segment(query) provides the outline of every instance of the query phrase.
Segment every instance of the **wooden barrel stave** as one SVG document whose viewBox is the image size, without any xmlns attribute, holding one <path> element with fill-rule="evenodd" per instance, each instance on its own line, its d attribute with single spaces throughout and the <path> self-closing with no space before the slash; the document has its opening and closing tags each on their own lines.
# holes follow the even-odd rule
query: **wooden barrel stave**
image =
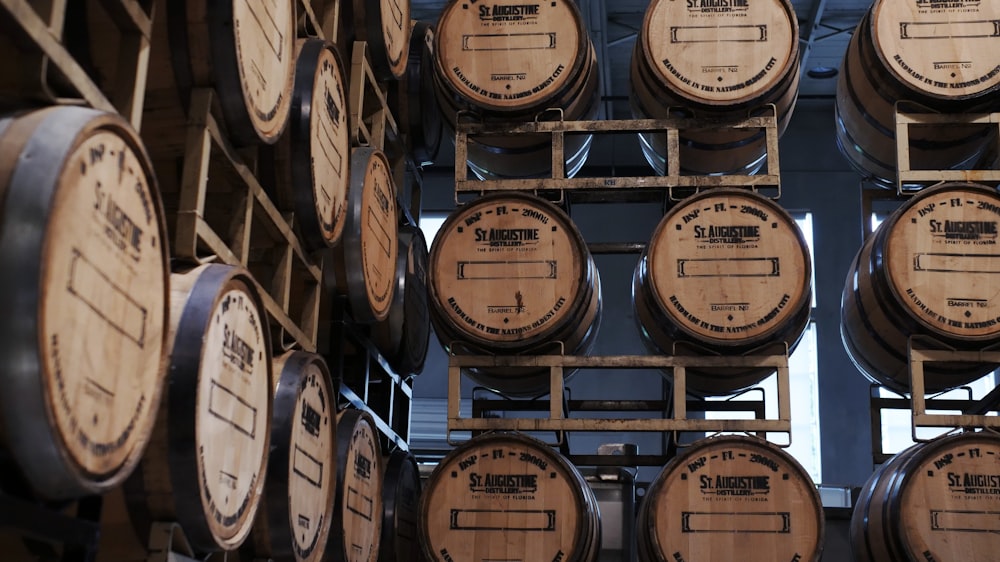
<svg viewBox="0 0 1000 562">
<path fill-rule="evenodd" d="M 325 560 L 329 529 L 332 520 L 336 483 L 335 454 L 336 448 L 335 401 L 330 374 L 321 356 L 301 351 L 290 351 L 274 359 L 273 372 L 276 379 L 274 395 L 274 416 L 271 426 L 271 446 L 266 484 L 251 536 L 244 544 L 242 551 L 253 559 L 260 558 L 278 561 L 308 562 Z"/>
<path fill-rule="evenodd" d="M 806 241 L 791 216 L 769 199 L 745 190 L 718 188 L 685 199 L 669 211 L 657 228 L 633 275 L 633 306 L 644 342 L 655 352 L 669 354 L 707 354 L 738 355 L 781 342 L 792 352 L 807 326 L 811 311 L 811 262 Z M 773 368 L 736 367 L 721 369 L 686 369 L 688 391 L 705 394 L 727 394 L 752 386 L 774 372 Z M 738 276 L 725 268 L 739 266 Z"/>
<path fill-rule="evenodd" d="M 371 324 L 385 320 L 391 307 L 395 287 L 398 252 L 396 190 L 388 161 L 384 153 L 376 148 L 362 147 L 351 150 L 351 179 L 347 197 L 347 209 L 341 241 L 331 251 L 330 265 L 336 294 L 346 295 L 354 320 L 362 323 Z"/>
<path fill-rule="evenodd" d="M 0 300 L 17 321 L 0 325 L 0 357 L 4 363 L 4 392 L 0 394 L 0 446 L 11 455 L 36 494 L 55 500 L 102 493 L 121 483 L 136 466 L 149 439 L 165 379 L 161 367 L 167 336 L 169 270 L 163 209 L 154 172 L 139 137 L 120 116 L 78 107 L 56 106 L 0 119 L 0 242 L 0 252 L 8 266 L 0 275 Z"/>
<path fill-rule="evenodd" d="M 1000 312 L 989 287 L 995 273 L 979 267 L 975 260 L 989 259 L 998 219 L 993 209 L 1000 208 L 1000 198 L 993 189 L 974 184 L 950 183 L 922 191 L 890 215 L 860 249 L 846 280 L 842 300 L 842 337 L 849 354 L 862 373 L 874 382 L 903 393 L 909 392 L 909 362 L 906 351 L 911 336 L 927 336 L 946 346 L 961 349 L 977 349 L 1000 341 Z M 995 368 L 993 364 L 976 363 L 934 362 L 924 365 L 925 387 L 930 392 L 956 387 L 981 377 Z M 965 225 L 978 229 L 967 233 L 945 232 Z"/>
<path fill-rule="evenodd" d="M 695 7 L 654 2 L 648 7 L 632 56 L 630 71 L 630 104 L 635 117 L 661 119 L 683 114 L 704 118 L 708 124 L 719 119 L 732 120 L 769 113 L 760 106 L 775 104 L 779 136 L 787 126 L 798 94 L 797 21 L 789 3 L 783 0 L 760 3 L 748 10 L 720 10 L 702 14 Z M 760 170 L 766 161 L 766 138 L 763 130 L 709 129 L 680 131 L 680 160 L 681 173 L 700 174 L 752 174 Z M 681 40 L 663 41 L 661 29 L 668 28 L 675 34 L 713 26 L 719 37 L 743 31 L 747 26 L 733 24 L 737 15 L 742 25 L 746 15 L 769 30 L 753 41 L 768 43 L 767 49 L 756 48 L 743 51 L 705 51 L 693 56 Z M 667 150 L 664 133 L 640 133 L 640 143 L 647 160 L 660 175 L 665 174 Z M 702 73 L 707 68 L 729 69 L 729 73 L 717 75 L 718 82 L 726 86 L 701 85 L 687 76 L 687 71 L 695 71 L 689 58 L 703 64 L 707 61 L 717 62 L 721 66 L 702 67 Z M 728 78 L 753 74 L 747 85 L 731 84 Z"/>
<path fill-rule="evenodd" d="M 330 554 L 335 559 L 356 562 L 376 562 L 379 553 L 383 511 L 382 498 L 382 456 L 378 433 L 373 420 L 369 414 L 359 410 L 347 409 L 340 412 L 337 423 L 337 490 L 333 523 L 330 533 Z"/>
<path fill-rule="evenodd" d="M 795 459 L 777 447 L 759 438 L 740 436 L 719 436 L 698 441 L 684 450 L 666 465 L 648 488 L 637 516 L 637 544 L 640 561 L 647 562 L 666 560 L 703 560 L 724 562 L 738 558 L 747 562 L 785 560 L 819 561 L 822 551 L 825 523 L 820 497 L 808 474 Z"/>
<path fill-rule="evenodd" d="M 850 523 L 850 542 L 854 555 L 859 562 L 926 559 L 983 562 L 994 559 L 1000 542 L 995 531 L 995 499 L 999 489 L 995 482 L 1000 446 L 1000 441 L 993 433 L 980 432 L 958 434 L 915 445 L 896 455 L 880 467 L 863 486 Z"/>
<path fill-rule="evenodd" d="M 430 317 L 439 340 L 450 352 L 511 354 L 526 353 L 586 353 L 595 338 L 600 320 L 601 302 L 599 274 L 585 243 L 569 217 L 554 205 L 531 195 L 510 193 L 483 197 L 453 213 L 442 226 L 431 250 L 429 276 Z M 466 370 L 477 382 L 509 394 L 528 395 L 547 392 L 549 388 L 548 370 L 535 368 L 490 369 L 478 368 Z"/>
<path fill-rule="evenodd" d="M 130 515 L 140 537 L 147 537 L 152 521 L 177 521 L 193 547 L 201 553 L 236 550 L 250 534 L 267 472 L 273 397 L 270 335 L 264 308 L 249 274 L 241 268 L 211 263 L 171 277 L 168 383 L 150 444 L 138 468 L 124 484 Z"/>
<path fill-rule="evenodd" d="M 495 433 L 477 437 L 456 448 L 443 459 L 428 480 L 421 498 L 419 530 L 424 556 L 431 561 L 482 559 L 516 559 L 524 562 L 562 560 L 569 562 L 596 561 L 600 542 L 600 513 L 593 491 L 573 465 L 546 444 L 525 435 L 513 433 Z M 463 526 L 477 528 L 474 538 Z"/>
</svg>

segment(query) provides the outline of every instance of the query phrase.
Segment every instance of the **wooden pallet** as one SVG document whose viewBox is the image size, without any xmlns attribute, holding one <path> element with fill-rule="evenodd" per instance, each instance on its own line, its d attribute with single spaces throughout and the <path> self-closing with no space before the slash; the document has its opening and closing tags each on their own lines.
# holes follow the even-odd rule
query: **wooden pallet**
<svg viewBox="0 0 1000 562">
<path fill-rule="evenodd" d="M 1000 151 L 1000 112 L 988 113 L 964 113 L 960 114 L 944 113 L 913 112 L 921 107 L 911 102 L 899 101 L 895 104 L 896 115 L 897 194 L 914 193 L 915 189 L 903 187 L 907 185 L 920 185 L 925 187 L 938 183 L 947 181 L 983 183 L 993 185 L 1000 185 L 1000 170 L 983 169 L 971 170 L 913 170 L 911 166 L 909 134 L 911 125 L 936 125 L 944 127 L 955 125 L 972 125 L 976 124 L 993 127 L 996 131 L 993 149 L 994 153 Z"/>
<path fill-rule="evenodd" d="M 480 136 L 501 135 L 543 134 L 551 135 L 552 163 L 550 176 L 540 178 L 489 180 L 470 179 L 467 166 L 455 165 L 456 204 L 460 193 L 482 194 L 494 191 L 522 191 L 597 192 L 608 200 L 614 200 L 629 192 L 639 190 L 666 190 L 671 200 L 677 200 L 701 189 L 724 186 L 748 188 L 763 192 L 776 199 L 780 197 L 781 189 L 777 121 L 772 104 L 770 115 L 729 121 L 682 118 L 584 121 L 536 121 L 528 123 L 479 123 L 459 119 L 455 138 L 455 163 L 467 162 L 469 140 Z M 652 175 L 643 176 L 581 177 L 567 178 L 565 172 L 564 138 L 568 134 L 616 135 L 658 132 L 665 133 L 667 141 L 667 174 L 662 176 Z M 743 129 L 761 129 L 765 131 L 767 151 L 768 173 L 756 175 L 681 175 L 679 153 L 679 131 L 698 128 Z"/>
<path fill-rule="evenodd" d="M 30 2 L 26 0 L 0 0 L 0 29 L 7 38 L 0 43 L 0 98 L 52 103 L 82 103 L 101 110 L 120 113 L 138 130 L 140 126 L 146 85 L 152 24 L 153 0 L 87 0 L 87 10 L 100 10 L 112 29 L 93 30 L 86 38 L 90 70 L 106 79 L 97 83 L 63 41 L 63 32 L 69 0 L 49 0 L 45 2 Z M 69 25 L 86 26 L 87 22 L 74 22 Z"/>
<path fill-rule="evenodd" d="M 585 356 L 551 355 L 515 356 L 452 355 L 449 359 L 448 388 L 448 438 L 451 442 L 451 432 L 499 430 L 517 431 L 652 432 L 776 432 L 788 434 L 790 443 L 791 422 L 788 357 L 785 348 L 783 354 L 761 349 L 761 353 L 738 356 L 653 356 L 641 355 Z M 540 367 L 550 369 L 550 396 L 561 396 L 564 385 L 564 371 L 568 369 L 673 369 L 672 417 L 632 419 L 622 418 L 567 418 L 561 400 L 549 400 L 548 416 L 541 418 L 463 418 L 460 411 L 462 367 Z M 778 419 L 708 419 L 689 419 L 686 389 L 686 368 L 702 368 L 747 367 L 774 367 L 778 375 Z M 575 376 L 586 376 L 581 372 Z"/>
<path fill-rule="evenodd" d="M 273 341 L 276 347 L 286 349 L 295 346 L 306 351 L 316 351 L 322 275 L 322 265 L 306 253 L 287 218 L 279 212 L 239 153 L 224 136 L 211 110 L 214 93 L 211 89 L 195 89 L 192 94 L 188 118 L 186 147 L 180 181 L 179 205 L 171 255 L 176 259 L 192 263 L 218 262 L 247 267 L 253 274 L 275 331 Z"/>
</svg>

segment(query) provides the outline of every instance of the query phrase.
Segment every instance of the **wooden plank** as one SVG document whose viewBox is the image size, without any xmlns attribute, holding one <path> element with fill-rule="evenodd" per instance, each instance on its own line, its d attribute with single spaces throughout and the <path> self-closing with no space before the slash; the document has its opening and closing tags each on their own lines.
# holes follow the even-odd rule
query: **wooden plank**
<svg viewBox="0 0 1000 562">
<path fill-rule="evenodd" d="M 451 355 L 449 365 L 457 367 L 543 367 L 560 366 L 564 368 L 594 368 L 649 369 L 676 368 L 680 366 L 695 367 L 787 367 L 787 357 L 782 355 L 741 356 L 737 357 L 719 356 L 685 356 L 639 355 L 574 356 L 566 355 L 512 356 L 493 356 Z"/>
<path fill-rule="evenodd" d="M 591 177 L 557 178 L 536 178 L 493 180 L 456 180 L 455 185 L 456 192 L 528 191 L 549 190 L 588 190 L 613 192 L 646 189 L 663 189 L 677 187 L 704 188 L 719 187 L 749 187 L 753 188 L 780 187 L 780 176 L 773 174 L 761 175 L 685 176 Z"/>
<path fill-rule="evenodd" d="M 6 17 L 14 21 L 11 27 L 23 39 L 37 48 L 64 76 L 86 103 L 92 107 L 109 112 L 117 112 L 116 109 L 51 31 L 47 23 L 43 21 L 26 0 L 0 0 L 0 17 Z M 38 84 L 42 92 L 55 100 L 45 81 L 44 71 L 39 69 Z"/>
<path fill-rule="evenodd" d="M 102 5 L 120 30 L 124 33 L 129 31 L 139 33 L 148 40 L 152 35 L 152 19 L 149 13 L 145 11 L 138 0 L 100 0 Z"/>
</svg>

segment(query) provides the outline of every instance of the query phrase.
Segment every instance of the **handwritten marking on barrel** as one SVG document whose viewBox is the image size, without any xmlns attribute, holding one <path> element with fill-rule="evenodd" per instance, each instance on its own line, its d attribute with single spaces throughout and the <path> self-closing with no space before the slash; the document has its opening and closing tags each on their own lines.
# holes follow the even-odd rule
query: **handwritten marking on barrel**
<svg viewBox="0 0 1000 562">
<path fill-rule="evenodd" d="M 305 480 L 310 484 L 317 488 L 321 488 L 323 475 L 324 463 L 307 452 L 298 445 L 296 445 L 294 450 L 293 465 L 293 473 Z"/>
<path fill-rule="evenodd" d="M 145 332 L 147 313 L 146 307 L 134 299 L 105 273 L 83 255 L 82 250 L 73 247 L 67 291 L 78 299 L 116 331 L 127 337 L 140 348 L 144 347 Z M 117 317 L 112 317 L 107 311 L 117 313 Z"/>
<path fill-rule="evenodd" d="M 372 521 L 373 503 L 373 499 L 369 496 L 363 494 L 355 487 L 349 485 L 346 506 L 347 510 L 368 521 Z"/>
<path fill-rule="evenodd" d="M 229 425 L 252 440 L 256 440 L 256 426 L 257 408 L 236 394 L 231 390 L 213 379 L 210 383 L 208 413 Z"/>
</svg>

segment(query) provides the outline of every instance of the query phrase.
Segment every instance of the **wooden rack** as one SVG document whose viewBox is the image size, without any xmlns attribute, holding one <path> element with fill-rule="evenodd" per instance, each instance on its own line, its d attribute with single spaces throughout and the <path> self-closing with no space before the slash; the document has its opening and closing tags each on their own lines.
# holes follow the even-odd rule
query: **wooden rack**
<svg viewBox="0 0 1000 562">
<path fill-rule="evenodd" d="M 269 316 L 277 332 L 274 342 L 284 348 L 294 344 L 307 351 L 315 352 L 323 266 L 306 253 L 287 220 L 276 208 L 250 169 L 224 135 L 211 111 L 214 92 L 209 89 L 195 89 L 192 94 L 187 129 L 186 150 L 181 178 L 177 224 L 172 253 L 174 258 L 195 263 L 214 261 L 248 268 L 254 276 Z M 219 209 L 207 204 L 209 193 L 222 188 L 226 204 Z M 213 164 L 220 168 L 209 183 L 210 168 Z M 218 181 L 220 173 L 231 181 Z"/>
<path fill-rule="evenodd" d="M 1000 184 L 1000 170 L 983 169 L 973 170 L 913 170 L 911 166 L 909 134 L 911 125 L 987 125 L 996 129 L 993 150 L 1000 153 L 1000 113 L 937 113 L 923 108 L 923 112 L 914 112 L 923 106 L 902 99 L 895 103 L 895 118 L 897 173 L 897 194 L 902 195 L 908 191 L 912 193 L 913 189 L 904 186 L 917 184 L 926 187 L 943 181 L 958 181 L 984 183 L 995 185 Z"/>
<path fill-rule="evenodd" d="M 736 357 L 726 356 L 648 356 L 642 355 L 590 356 L 547 355 L 525 356 L 490 356 L 452 355 L 449 360 L 448 393 L 448 441 L 452 442 L 451 433 L 455 431 L 485 431 L 494 430 L 537 431 L 689 432 L 779 432 L 791 435 L 791 413 L 787 348 L 782 354 L 768 350 Z M 513 418 L 463 418 L 460 411 L 462 367 L 535 367 L 548 368 L 550 375 L 549 397 L 563 395 L 565 369 L 672 369 L 673 374 L 672 417 L 632 419 L 610 418 L 568 418 L 561 400 L 548 399 L 548 417 L 540 418 L 517 417 Z M 686 388 L 686 369 L 691 368 L 722 368 L 727 367 L 773 367 L 777 370 L 778 419 L 740 419 L 710 420 L 689 418 Z"/>
<path fill-rule="evenodd" d="M 34 98 L 47 103 L 62 103 L 80 100 L 92 107 L 121 114 L 139 131 L 145 93 L 152 28 L 153 0 L 106 0 L 86 2 L 89 10 L 99 5 L 107 14 L 118 33 L 88 33 L 86 48 L 96 57 L 92 62 L 103 67 L 114 68 L 115 81 L 111 84 L 98 84 L 88 73 L 63 41 L 63 32 L 69 0 L 50 0 L 46 2 L 30 2 L 26 0 L 0 0 L 0 22 L 6 22 L 1 29 L 21 52 L 19 57 L 6 55 L 0 58 L 0 85 L 0 97 Z M 87 22 L 74 22 L 72 25 L 87 26 Z M 99 60 L 103 55 L 113 60 Z M 93 49 L 98 44 L 106 48 Z M 36 7 L 44 7 L 40 12 Z"/>
<path fill-rule="evenodd" d="M 781 187 L 777 121 L 774 105 L 769 105 L 770 115 L 734 120 L 709 120 L 702 118 L 685 118 L 579 121 L 548 120 L 520 124 L 500 123 L 481 123 L 460 119 L 456 129 L 455 149 L 455 190 L 457 204 L 459 193 L 481 194 L 494 191 L 560 191 L 595 192 L 610 200 L 626 193 L 647 190 L 666 191 L 671 199 L 675 200 L 700 189 L 725 186 L 750 188 L 756 191 L 764 191 L 777 200 L 780 195 Z M 564 138 L 568 134 L 610 135 L 641 132 L 662 132 L 667 138 L 667 173 L 662 176 L 652 175 L 631 177 L 581 177 L 567 178 L 565 172 Z M 681 175 L 679 153 L 679 131 L 696 128 L 741 129 L 761 129 L 765 132 L 768 174 L 755 175 Z M 489 180 L 469 179 L 468 167 L 460 164 L 467 161 L 469 141 L 479 136 L 545 134 L 551 135 L 552 155 L 551 175 L 541 178 Z"/>
</svg>

